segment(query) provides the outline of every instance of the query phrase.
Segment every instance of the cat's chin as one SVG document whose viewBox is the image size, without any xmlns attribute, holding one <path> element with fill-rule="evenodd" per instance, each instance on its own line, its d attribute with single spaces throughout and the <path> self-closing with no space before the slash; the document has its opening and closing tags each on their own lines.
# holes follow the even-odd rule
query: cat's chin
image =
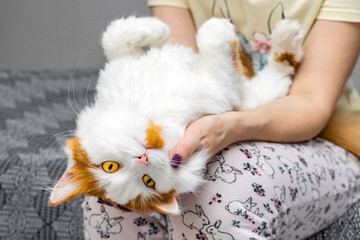
<svg viewBox="0 0 360 240">
<path fill-rule="evenodd" d="M 129 211 L 141 214 L 150 214 L 155 212 L 159 212 L 165 214 L 176 215 L 180 213 L 179 205 L 176 200 L 177 193 L 174 189 L 172 191 L 155 194 L 150 196 L 145 196 L 141 194 L 136 197 L 125 204 L 119 204 L 109 199 L 105 199 L 104 201 L 110 203 L 114 207 L 122 211 L 130 212 Z"/>
<path fill-rule="evenodd" d="M 206 162 L 209 157 L 205 150 L 200 150 L 195 153 L 188 161 L 186 164 L 180 166 L 179 169 L 174 171 L 177 180 L 174 184 L 176 192 L 179 194 L 185 193 L 192 192 L 196 191 L 199 186 L 206 182 L 204 179 L 204 167 Z"/>
</svg>

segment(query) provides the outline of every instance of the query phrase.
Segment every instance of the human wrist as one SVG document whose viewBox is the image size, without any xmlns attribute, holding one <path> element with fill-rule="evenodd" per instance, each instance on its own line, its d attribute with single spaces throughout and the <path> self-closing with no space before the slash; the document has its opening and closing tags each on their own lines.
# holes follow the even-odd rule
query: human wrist
<svg viewBox="0 0 360 240">
<path fill-rule="evenodd" d="M 258 112 L 251 110 L 245 111 L 236 111 L 228 112 L 223 114 L 223 120 L 228 136 L 227 135 L 228 143 L 230 144 L 241 141 L 252 140 L 259 140 L 262 132 L 266 125 L 265 119 L 259 116 Z"/>
</svg>

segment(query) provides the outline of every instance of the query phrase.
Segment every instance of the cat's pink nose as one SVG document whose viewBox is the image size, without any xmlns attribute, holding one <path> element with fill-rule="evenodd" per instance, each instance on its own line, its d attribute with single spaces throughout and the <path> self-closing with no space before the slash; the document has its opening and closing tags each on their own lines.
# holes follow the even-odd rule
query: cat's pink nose
<svg viewBox="0 0 360 240">
<path fill-rule="evenodd" d="M 136 162 L 146 165 L 149 165 L 148 158 L 146 154 L 146 153 L 140 156 L 141 157 L 136 157 Z"/>
</svg>

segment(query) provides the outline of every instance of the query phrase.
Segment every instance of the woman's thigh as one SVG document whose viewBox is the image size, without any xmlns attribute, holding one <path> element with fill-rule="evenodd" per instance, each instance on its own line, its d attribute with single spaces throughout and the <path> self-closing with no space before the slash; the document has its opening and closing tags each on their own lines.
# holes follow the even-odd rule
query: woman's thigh
<svg viewBox="0 0 360 240">
<path fill-rule="evenodd" d="M 305 143 L 295 144 L 278 144 L 262 142 L 251 142 L 231 145 L 218 154 L 209 162 L 206 174 L 207 182 L 196 193 L 183 195 L 179 198 L 183 213 L 178 216 L 169 216 L 171 224 L 169 231 L 174 239 L 301 239 L 318 231 L 326 226 L 337 217 L 344 213 L 349 206 L 360 197 L 359 186 L 360 169 L 358 159 L 341 148 L 320 139 L 315 139 Z"/>
<path fill-rule="evenodd" d="M 262 142 L 252 142 L 233 144 L 215 156 L 207 165 L 206 178 L 207 182 L 195 193 L 180 195 L 179 200 L 182 210 L 181 216 L 166 216 L 159 214 L 152 216 L 146 216 L 120 211 L 93 197 L 86 198 L 83 205 L 85 236 L 89 236 L 93 239 L 172 239 L 231 239 L 301 239 L 314 233 L 327 225 L 336 218 L 346 211 L 348 207 L 360 197 L 360 167 L 357 158 L 344 150 L 328 142 L 318 139 L 304 143 L 296 144 L 278 144 Z"/>
</svg>

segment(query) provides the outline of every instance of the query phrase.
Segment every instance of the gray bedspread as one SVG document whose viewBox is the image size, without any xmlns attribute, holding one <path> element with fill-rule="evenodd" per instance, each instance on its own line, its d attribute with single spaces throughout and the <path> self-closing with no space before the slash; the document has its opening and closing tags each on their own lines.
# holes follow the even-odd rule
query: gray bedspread
<svg viewBox="0 0 360 240">
<path fill-rule="evenodd" d="M 76 115 L 84 105 L 93 100 L 97 70 L 78 70 L 75 75 L 72 71 L 0 71 L 0 239 L 83 239 L 81 198 L 53 207 L 48 207 L 49 189 L 65 170 L 66 166 L 66 156 L 62 149 L 66 138 L 73 136 Z M 360 239 L 360 202 L 356 202 L 349 211 L 329 227 L 308 239 L 315 240 L 335 240 Z"/>
</svg>

